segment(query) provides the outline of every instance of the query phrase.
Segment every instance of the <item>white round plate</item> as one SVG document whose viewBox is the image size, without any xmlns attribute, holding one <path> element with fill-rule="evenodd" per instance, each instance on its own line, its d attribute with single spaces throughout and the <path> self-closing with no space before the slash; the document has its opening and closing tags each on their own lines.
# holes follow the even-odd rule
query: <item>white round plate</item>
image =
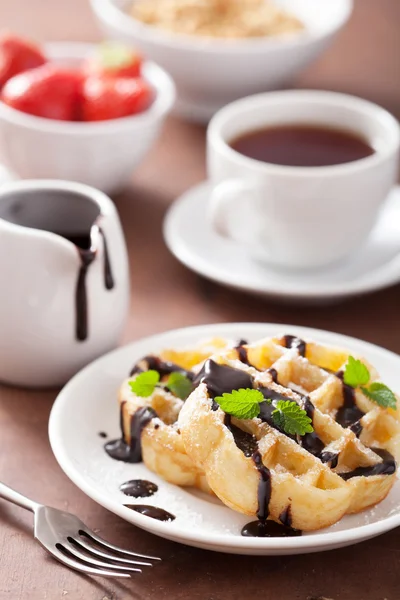
<svg viewBox="0 0 400 600">
<path fill-rule="evenodd" d="M 52 448 L 58 462 L 69 478 L 84 492 L 94 500 L 127 521 L 157 535 L 178 542 L 210 550 L 239 554 L 272 555 L 306 553 L 338 548 L 371 538 L 400 525 L 400 481 L 396 482 L 387 498 L 374 508 L 356 515 L 349 515 L 328 529 L 289 538 L 249 538 L 240 536 L 241 527 L 252 519 L 228 509 L 217 499 L 193 489 L 181 488 L 168 483 L 150 471 L 142 464 L 127 464 L 111 459 L 103 449 L 104 440 L 98 434 L 104 430 L 111 439 L 119 437 L 119 412 L 117 404 L 117 390 L 135 362 L 141 357 L 166 347 L 183 347 L 214 336 L 253 340 L 282 332 L 341 346 L 363 355 L 377 367 L 384 381 L 393 388 L 400 389 L 400 357 L 386 350 L 362 341 L 333 333 L 290 325 L 236 323 L 202 326 L 175 330 L 138 341 L 110 353 L 92 363 L 75 376 L 60 393 L 51 412 L 49 427 L 49 435 Z M 147 500 L 129 498 L 118 490 L 123 482 L 136 478 L 149 479 L 159 486 L 158 492 Z M 124 507 L 124 503 L 152 504 L 173 513 L 177 518 L 171 522 L 161 522 Z"/>
<path fill-rule="evenodd" d="M 207 207 L 211 186 L 209 182 L 203 182 L 182 195 L 170 208 L 164 221 L 164 235 L 166 243 L 173 254 L 187 267 L 204 276 L 221 284 L 259 295 L 282 298 L 288 301 L 317 302 L 337 301 L 346 297 L 374 291 L 394 284 L 400 281 L 400 186 L 396 186 L 392 191 L 379 220 L 368 241 L 353 258 L 339 265 L 315 271 L 302 272 L 277 269 L 265 263 L 252 259 L 246 250 L 236 242 L 220 237 L 211 227 L 207 219 Z"/>
</svg>

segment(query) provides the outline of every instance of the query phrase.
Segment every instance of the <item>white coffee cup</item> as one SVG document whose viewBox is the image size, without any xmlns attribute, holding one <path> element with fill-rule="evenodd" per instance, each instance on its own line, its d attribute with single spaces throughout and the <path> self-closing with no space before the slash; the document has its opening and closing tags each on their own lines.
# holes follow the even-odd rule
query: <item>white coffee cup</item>
<svg viewBox="0 0 400 600">
<path fill-rule="evenodd" d="M 397 120 L 383 108 L 357 97 L 326 91 L 291 90 L 251 96 L 229 104 L 214 116 L 208 127 L 207 147 L 208 175 L 215 185 L 209 203 L 209 215 L 213 228 L 220 234 L 242 244 L 258 259 L 266 260 L 276 265 L 295 268 L 315 268 L 340 261 L 356 251 L 368 237 L 391 188 L 396 182 L 399 156 L 400 130 Z M 241 134 L 279 124 L 302 124 L 332 127 L 356 133 L 367 139 L 375 152 L 366 158 L 338 165 L 318 167 L 293 167 L 267 163 L 249 158 L 232 149 L 229 144 Z"/>
</svg>

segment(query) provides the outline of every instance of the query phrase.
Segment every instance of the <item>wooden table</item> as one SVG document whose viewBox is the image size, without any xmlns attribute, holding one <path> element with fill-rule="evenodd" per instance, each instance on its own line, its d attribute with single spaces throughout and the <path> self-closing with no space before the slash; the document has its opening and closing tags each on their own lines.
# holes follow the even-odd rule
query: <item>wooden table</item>
<svg viewBox="0 0 400 600">
<path fill-rule="evenodd" d="M 87 578 L 68 570 L 48 557 L 32 539 L 30 515 L 11 505 L 0 502 L 0 599 L 19 600 L 65 600 L 160 599 L 242 600 L 253 598 L 292 600 L 323 596 L 337 600 L 396 600 L 400 595 L 398 531 L 393 531 L 374 540 L 346 549 L 311 555 L 269 558 L 257 558 L 218 554 L 189 548 L 159 539 L 128 524 L 91 501 L 66 478 L 53 457 L 47 437 L 47 420 L 57 391 L 25 391 L 4 386 L 0 388 L 0 479 L 39 501 L 78 513 L 82 519 L 111 541 L 144 553 L 157 553 L 166 559 L 162 564 L 127 583 Z M 201 279 L 181 266 L 168 252 L 162 240 L 161 227 L 166 208 L 185 189 L 204 178 L 204 128 L 184 123 L 171 118 L 147 160 L 135 174 L 131 188 L 116 199 L 124 228 L 131 259 L 132 294 L 130 318 L 124 342 L 179 326 L 226 321 L 266 321 L 315 326 L 359 337 L 400 352 L 399 320 L 400 286 L 330 308 L 302 308 L 282 306 L 229 291 Z M 356 0 L 354 14 L 348 26 L 325 55 L 295 83 L 300 87 L 319 87 L 349 92 L 374 100 L 400 116 L 400 92 L 398 62 L 400 53 L 400 3 L 396 0 Z M 0 7 L 0 25 L 40 39 L 95 40 L 99 37 L 87 3 L 81 0 L 1 0 Z"/>
</svg>

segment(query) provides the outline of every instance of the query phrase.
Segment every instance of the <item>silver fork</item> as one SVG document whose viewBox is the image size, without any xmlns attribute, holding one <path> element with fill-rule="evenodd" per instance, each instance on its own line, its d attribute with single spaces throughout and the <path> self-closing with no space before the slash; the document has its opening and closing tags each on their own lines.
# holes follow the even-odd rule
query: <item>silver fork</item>
<svg viewBox="0 0 400 600">
<path fill-rule="evenodd" d="M 71 568 L 87 574 L 109 577 L 131 577 L 131 573 L 142 573 L 141 566 L 153 566 L 151 562 L 142 561 L 136 559 L 161 560 L 157 557 L 143 555 L 122 549 L 107 542 L 98 536 L 73 514 L 36 503 L 0 482 L 0 497 L 34 513 L 34 537 L 49 553 L 59 561 Z"/>
</svg>

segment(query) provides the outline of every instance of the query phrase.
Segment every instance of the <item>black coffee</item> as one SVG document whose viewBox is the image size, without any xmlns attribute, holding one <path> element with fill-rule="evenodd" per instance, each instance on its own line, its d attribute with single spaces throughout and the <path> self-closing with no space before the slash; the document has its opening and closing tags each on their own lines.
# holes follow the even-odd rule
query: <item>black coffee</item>
<svg viewBox="0 0 400 600">
<path fill-rule="evenodd" d="M 248 132 L 231 141 L 230 145 L 233 149 L 247 157 L 260 161 L 280 165 L 306 167 L 328 166 L 352 162 L 372 155 L 374 150 L 367 140 L 349 131 L 319 126 L 296 124 L 289 124 L 270 127 Z"/>
</svg>

